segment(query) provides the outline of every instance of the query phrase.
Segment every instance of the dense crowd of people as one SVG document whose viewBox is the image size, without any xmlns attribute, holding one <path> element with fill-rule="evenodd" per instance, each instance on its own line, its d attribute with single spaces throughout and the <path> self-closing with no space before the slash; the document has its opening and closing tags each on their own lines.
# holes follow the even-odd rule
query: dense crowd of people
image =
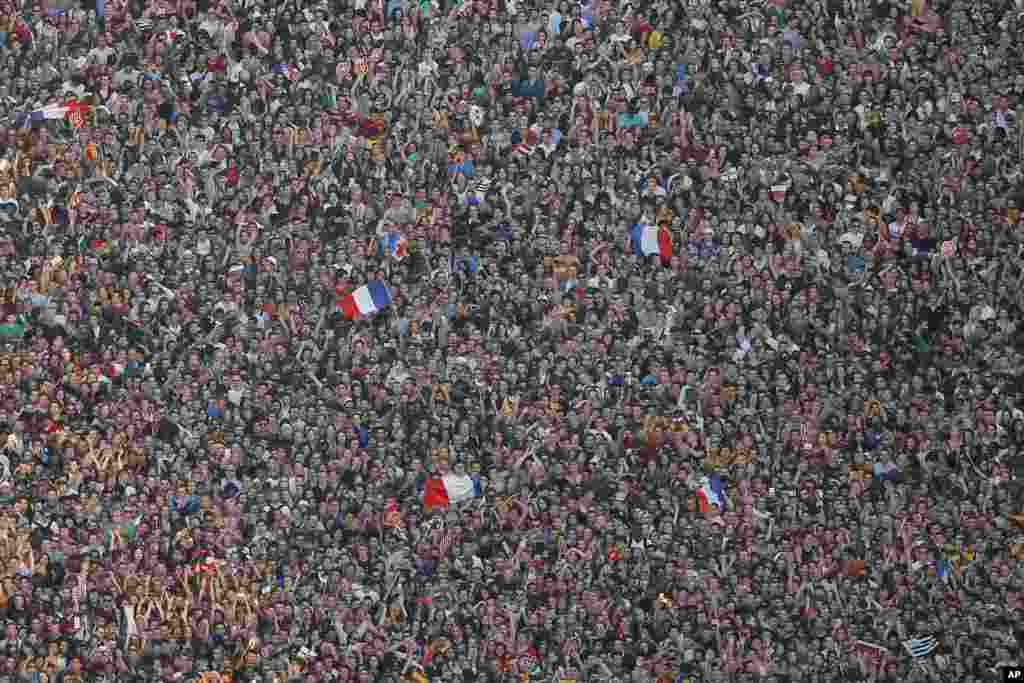
<svg viewBox="0 0 1024 683">
<path fill-rule="evenodd" d="M 987 681 L 1021 661 L 1024 539 L 1022 361 L 1024 146 L 1024 4 L 1019 0 L 745 0 L 528 2 L 524 0 L 285 0 L 4 0 L 0 1 L 0 264 L 3 274 L 0 368 L 0 682 L 265 681 Z"/>
</svg>

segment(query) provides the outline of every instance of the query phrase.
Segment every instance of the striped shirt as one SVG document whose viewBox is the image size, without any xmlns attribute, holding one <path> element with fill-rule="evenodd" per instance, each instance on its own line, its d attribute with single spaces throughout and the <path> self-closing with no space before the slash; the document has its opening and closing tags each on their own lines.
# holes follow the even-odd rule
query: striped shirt
<svg viewBox="0 0 1024 683">
<path fill-rule="evenodd" d="M 485 196 L 492 186 L 494 181 L 489 177 L 481 177 L 477 182 L 475 186 L 475 193 L 479 196 Z"/>
</svg>

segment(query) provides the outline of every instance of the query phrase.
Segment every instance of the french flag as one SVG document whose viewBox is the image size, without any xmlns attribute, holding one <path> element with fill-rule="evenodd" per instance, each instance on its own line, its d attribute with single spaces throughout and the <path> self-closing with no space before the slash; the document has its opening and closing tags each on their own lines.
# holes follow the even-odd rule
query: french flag
<svg viewBox="0 0 1024 683">
<path fill-rule="evenodd" d="M 465 475 L 446 475 L 439 478 L 428 479 L 424 484 L 422 494 L 422 500 L 425 507 L 430 508 L 442 508 L 481 496 L 481 489 L 479 480 Z"/>
<path fill-rule="evenodd" d="M 700 512 L 708 514 L 714 506 L 720 510 L 724 509 L 724 497 L 722 493 L 722 482 L 718 476 L 713 475 L 710 477 L 702 477 L 701 482 L 701 486 L 696 493 Z"/>
<path fill-rule="evenodd" d="M 385 284 L 378 280 L 373 280 L 338 300 L 338 307 L 346 318 L 351 319 L 369 316 L 387 307 L 391 302 L 391 296 Z"/>
<path fill-rule="evenodd" d="M 388 232 L 385 236 L 384 241 L 386 250 L 388 255 L 399 261 L 403 260 L 408 254 L 408 248 L 407 241 L 404 236 L 397 232 Z"/>
<path fill-rule="evenodd" d="M 670 232 L 663 227 L 646 225 L 638 223 L 632 226 L 630 234 L 632 246 L 634 253 L 639 256 L 659 255 L 663 262 L 672 258 L 672 242 Z"/>
</svg>

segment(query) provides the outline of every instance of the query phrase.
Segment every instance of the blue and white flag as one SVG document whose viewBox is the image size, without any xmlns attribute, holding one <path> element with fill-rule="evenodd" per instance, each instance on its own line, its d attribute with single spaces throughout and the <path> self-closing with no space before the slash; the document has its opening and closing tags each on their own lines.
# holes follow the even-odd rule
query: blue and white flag
<svg viewBox="0 0 1024 683">
<path fill-rule="evenodd" d="M 926 656 L 938 647 L 938 640 L 933 636 L 927 636 L 929 637 L 911 639 L 903 642 L 904 646 L 912 657 L 917 658 Z"/>
</svg>

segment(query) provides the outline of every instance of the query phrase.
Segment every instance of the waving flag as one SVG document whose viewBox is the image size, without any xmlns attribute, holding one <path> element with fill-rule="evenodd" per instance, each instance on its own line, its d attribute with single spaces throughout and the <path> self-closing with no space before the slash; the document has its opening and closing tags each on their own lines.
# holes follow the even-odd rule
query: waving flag
<svg viewBox="0 0 1024 683">
<path fill-rule="evenodd" d="M 667 229 L 656 226 L 651 226 L 638 223 L 632 226 L 630 234 L 633 252 L 638 256 L 659 255 L 663 261 L 672 257 L 672 245 L 671 236 Z"/>
<path fill-rule="evenodd" d="M 369 316 L 387 307 L 391 302 L 391 296 L 385 284 L 378 280 L 373 280 L 338 300 L 338 306 L 346 318 L 354 319 L 360 316 Z"/>
<path fill-rule="evenodd" d="M 444 507 L 481 496 L 481 490 L 479 480 L 463 475 L 446 475 L 439 478 L 430 479 L 425 482 L 422 494 L 422 500 L 425 507 L 429 508 Z"/>
<path fill-rule="evenodd" d="M 911 639 L 903 642 L 904 646 L 912 657 L 917 658 L 926 656 L 938 647 L 938 640 L 932 636 L 927 637 Z"/>
</svg>

